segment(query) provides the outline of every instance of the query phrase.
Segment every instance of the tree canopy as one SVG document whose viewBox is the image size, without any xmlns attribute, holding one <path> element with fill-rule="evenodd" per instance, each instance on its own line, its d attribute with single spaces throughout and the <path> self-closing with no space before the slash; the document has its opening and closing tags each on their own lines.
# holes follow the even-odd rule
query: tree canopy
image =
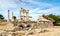
<svg viewBox="0 0 60 36">
<path fill-rule="evenodd" d="M 15 20 L 16 18 L 16 16 L 11 17 Z"/>
<path fill-rule="evenodd" d="M 54 25 L 55 23 L 55 25 L 59 23 L 60 25 L 60 16 L 51 14 L 47 15 L 47 16 L 55 20 Z"/>
<path fill-rule="evenodd" d="M 4 18 L 2 14 L 0 14 L 0 20 L 3 20 Z"/>
</svg>

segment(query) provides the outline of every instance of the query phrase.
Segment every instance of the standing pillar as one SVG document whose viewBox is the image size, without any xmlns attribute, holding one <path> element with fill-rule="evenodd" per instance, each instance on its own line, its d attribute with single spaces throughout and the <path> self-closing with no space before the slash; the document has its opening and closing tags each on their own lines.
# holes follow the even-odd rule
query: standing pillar
<svg viewBox="0 0 60 36">
<path fill-rule="evenodd" d="M 12 11 L 12 21 L 14 21 L 13 17 L 14 13 Z"/>
<path fill-rule="evenodd" d="M 26 11 L 27 10 L 23 9 L 23 19 L 25 22 L 25 15 Z"/>
<path fill-rule="evenodd" d="M 29 10 L 27 10 L 26 13 L 26 19 L 28 22 L 29 16 Z"/>
<path fill-rule="evenodd" d="M 22 16 L 20 11 L 20 18 L 21 20 L 21 16 Z"/>
<path fill-rule="evenodd" d="M 12 18 L 13 20 L 13 15 L 14 15 L 12 11 Z"/>
<path fill-rule="evenodd" d="M 10 20 L 10 10 L 8 10 L 8 17 L 7 22 L 11 21 Z"/>
<path fill-rule="evenodd" d="M 22 13 L 21 13 L 23 10 L 23 8 L 21 8 L 20 13 L 20 20 L 22 20 L 21 15 L 22 17 Z"/>
<path fill-rule="evenodd" d="M 25 10 L 26 9 L 21 8 L 20 13 L 20 19 L 23 20 L 24 20 L 25 16 L 24 18 Z"/>
</svg>

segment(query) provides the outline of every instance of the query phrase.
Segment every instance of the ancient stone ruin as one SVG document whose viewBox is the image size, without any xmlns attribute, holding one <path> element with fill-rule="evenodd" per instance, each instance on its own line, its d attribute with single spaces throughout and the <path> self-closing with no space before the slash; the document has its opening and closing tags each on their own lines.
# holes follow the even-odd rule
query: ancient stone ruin
<svg viewBox="0 0 60 36">
<path fill-rule="evenodd" d="M 0 36 L 16 36 L 20 34 L 22 34 L 22 35 L 27 36 L 28 34 L 34 34 L 34 33 L 37 33 L 40 32 L 42 28 L 52 27 L 53 25 L 54 20 L 45 15 L 41 15 L 39 16 L 37 21 L 33 21 L 28 18 L 32 18 L 31 16 L 29 16 L 29 10 L 27 10 L 22 8 L 20 9 L 20 16 L 19 16 L 19 19 L 17 19 L 15 20 L 12 18 L 12 20 L 10 19 L 10 10 L 8 10 L 8 18 L 7 21 L 5 21 L 6 23 L 5 23 L 5 27 L 4 28 L 7 28 L 2 30 L 2 29 L 0 31 L 3 31 L 0 33 Z M 13 13 L 12 13 L 12 17 L 13 17 Z M 2 22 L 2 25 L 4 21 Z M 13 20 L 13 21 L 12 20 Z"/>
</svg>

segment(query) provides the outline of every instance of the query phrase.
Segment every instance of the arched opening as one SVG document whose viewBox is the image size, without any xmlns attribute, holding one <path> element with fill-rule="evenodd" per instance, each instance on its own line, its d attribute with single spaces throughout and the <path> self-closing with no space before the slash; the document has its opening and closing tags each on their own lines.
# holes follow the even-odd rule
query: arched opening
<svg viewBox="0 0 60 36">
<path fill-rule="evenodd" d="M 23 25 L 19 25 L 19 27 L 23 29 L 25 27 Z"/>
<path fill-rule="evenodd" d="M 31 25 L 27 25 L 28 28 L 32 26 Z"/>
</svg>

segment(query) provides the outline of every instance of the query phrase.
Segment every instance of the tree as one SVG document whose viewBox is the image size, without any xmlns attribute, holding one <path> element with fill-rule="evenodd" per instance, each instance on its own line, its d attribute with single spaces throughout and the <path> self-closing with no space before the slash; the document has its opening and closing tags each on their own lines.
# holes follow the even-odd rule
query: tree
<svg viewBox="0 0 60 36">
<path fill-rule="evenodd" d="M 60 24 L 60 16 L 51 14 L 47 15 L 47 16 L 55 20 L 54 25 L 58 25 L 59 22 Z"/>
<path fill-rule="evenodd" d="M 3 15 L 0 14 L 0 20 L 3 20 L 4 19 Z"/>
<path fill-rule="evenodd" d="M 16 16 L 11 17 L 15 20 L 16 20 Z"/>
<path fill-rule="evenodd" d="M 12 16 L 14 22 L 14 26 L 18 25 L 17 24 L 16 20 L 16 16 Z"/>
</svg>

